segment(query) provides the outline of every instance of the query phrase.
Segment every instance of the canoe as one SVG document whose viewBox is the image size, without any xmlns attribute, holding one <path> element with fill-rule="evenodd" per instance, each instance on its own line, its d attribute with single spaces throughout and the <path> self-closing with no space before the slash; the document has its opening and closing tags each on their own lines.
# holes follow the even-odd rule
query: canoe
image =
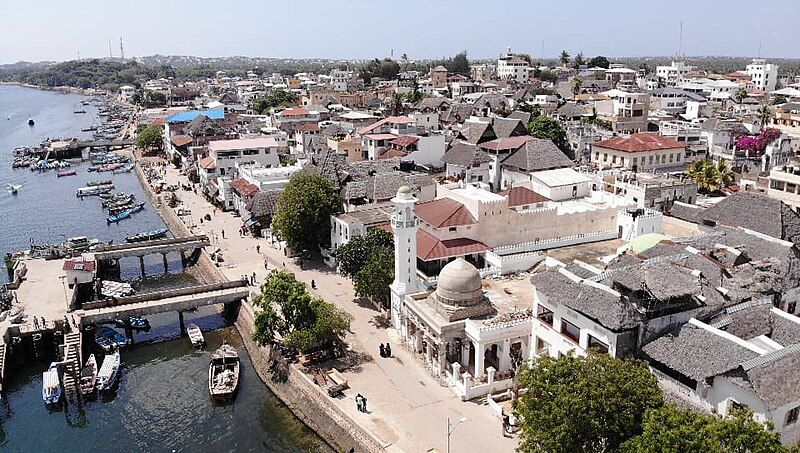
<svg viewBox="0 0 800 453">
<path fill-rule="evenodd" d="M 131 215 L 144 209 L 145 203 L 139 203 L 123 211 L 118 214 L 107 217 L 107 223 L 109 224 L 113 223 L 117 223 L 130 217 Z"/>
<path fill-rule="evenodd" d="M 61 171 L 57 172 L 57 177 L 64 177 L 77 175 L 77 171 L 75 170 L 68 170 L 64 171 Z"/>
</svg>

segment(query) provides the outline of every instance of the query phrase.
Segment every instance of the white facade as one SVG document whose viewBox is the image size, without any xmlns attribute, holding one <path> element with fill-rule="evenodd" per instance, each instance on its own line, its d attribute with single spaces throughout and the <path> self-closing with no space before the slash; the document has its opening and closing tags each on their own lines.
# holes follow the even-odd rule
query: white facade
<svg viewBox="0 0 800 453">
<path fill-rule="evenodd" d="M 278 152 L 279 145 L 273 138 L 258 138 L 256 139 L 241 139 L 214 141 L 209 142 L 208 146 L 209 150 L 209 155 L 215 162 L 218 176 L 225 177 L 234 174 L 237 165 L 248 164 L 258 164 L 264 167 L 275 167 L 280 166 L 280 162 Z"/>
<path fill-rule="evenodd" d="M 509 47 L 507 54 L 498 59 L 496 70 L 497 76 L 501 79 L 513 81 L 520 83 L 524 83 L 530 79 L 530 75 L 531 69 L 527 61 L 511 53 L 511 49 Z"/>
<path fill-rule="evenodd" d="M 403 186 L 398 190 L 397 194 L 392 200 L 395 207 L 394 213 L 391 218 L 391 224 L 394 234 L 395 256 L 394 282 L 390 285 L 391 297 L 391 319 L 396 330 L 401 328 L 400 315 L 405 295 L 419 292 L 420 288 L 417 272 L 417 231 L 419 227 L 419 221 L 415 213 L 415 204 L 417 200 L 409 187 Z"/>
<path fill-rule="evenodd" d="M 754 88 L 768 92 L 774 91 L 776 87 L 778 76 L 778 64 L 767 63 L 765 59 L 753 59 L 752 63 L 746 66 L 746 72 L 751 78 Z"/>
<path fill-rule="evenodd" d="M 668 86 L 674 86 L 678 83 L 688 79 L 688 74 L 697 68 L 693 66 L 687 65 L 682 61 L 673 61 L 669 66 L 656 66 L 656 77 L 663 79 Z"/>
</svg>

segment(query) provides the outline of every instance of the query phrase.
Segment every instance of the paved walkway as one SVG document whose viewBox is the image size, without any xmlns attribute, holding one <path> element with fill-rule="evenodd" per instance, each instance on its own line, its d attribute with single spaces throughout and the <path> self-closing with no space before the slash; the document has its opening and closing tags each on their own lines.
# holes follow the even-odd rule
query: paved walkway
<svg viewBox="0 0 800 453">
<path fill-rule="evenodd" d="M 502 437 L 500 420 L 485 403 L 463 402 L 424 369 L 422 362 L 399 343 L 394 330 L 384 327 L 378 312 L 370 305 L 355 301 L 352 283 L 323 265 L 315 264 L 312 269 L 302 270 L 265 240 L 238 234 L 242 219 L 215 209 L 201 196 L 189 191 L 179 191 L 178 196 L 183 202 L 182 208 L 191 210 L 190 218 L 196 225 L 195 233 L 207 233 L 211 239 L 211 249 L 220 248 L 225 261 L 220 267 L 230 280 L 254 273 L 262 281 L 267 272 L 264 266 L 265 259 L 269 260 L 269 268 L 284 268 L 309 285 L 313 278 L 317 287 L 316 294 L 353 314 L 352 332 L 345 339 L 351 350 L 349 363 L 343 365 L 342 374 L 347 378 L 351 388 L 343 399 L 334 400 L 352 419 L 391 445 L 388 451 L 425 452 L 434 447 L 443 453 L 446 449 L 446 426 L 448 417 L 455 422 L 465 416 L 468 421 L 454 429 L 450 440 L 452 452 L 512 452 L 518 443 L 517 439 Z M 187 178 L 170 166 L 165 178 L 169 184 L 188 183 Z M 357 412 L 354 399 L 357 392 L 368 399 L 368 413 Z M 379 354 L 379 344 L 391 342 L 394 358 L 382 358 Z M 212 220 L 200 223 L 200 217 L 212 213 Z M 260 245 L 260 254 L 255 250 Z"/>
</svg>

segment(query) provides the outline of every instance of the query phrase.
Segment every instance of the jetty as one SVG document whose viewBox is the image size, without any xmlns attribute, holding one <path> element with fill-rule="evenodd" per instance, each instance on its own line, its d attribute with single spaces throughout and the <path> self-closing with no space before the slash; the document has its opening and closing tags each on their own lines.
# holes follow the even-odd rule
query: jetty
<svg viewBox="0 0 800 453">
<path fill-rule="evenodd" d="M 82 353 L 83 349 L 82 340 L 82 335 L 77 331 L 72 331 L 64 335 L 64 343 L 61 348 L 62 360 L 62 382 L 65 393 L 69 398 L 73 398 L 77 396 L 80 379 L 80 373 L 83 360 Z"/>
<path fill-rule="evenodd" d="M 99 246 L 91 253 L 85 254 L 87 260 L 96 261 L 100 267 L 110 264 L 118 265 L 119 259 L 129 257 L 138 257 L 140 261 L 141 275 L 145 277 L 144 257 L 154 254 L 162 254 L 165 272 L 168 270 L 167 254 L 177 252 L 181 254 L 182 264 L 184 268 L 188 262 L 197 260 L 202 249 L 211 244 L 207 235 L 191 235 L 182 237 L 158 239 L 154 240 L 103 246 Z M 192 251 L 187 257 L 186 251 Z"/>
</svg>

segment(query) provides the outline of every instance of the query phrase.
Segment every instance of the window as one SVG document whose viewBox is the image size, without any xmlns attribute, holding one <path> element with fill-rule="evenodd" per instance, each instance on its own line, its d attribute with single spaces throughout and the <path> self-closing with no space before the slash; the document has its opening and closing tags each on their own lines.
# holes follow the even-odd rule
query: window
<svg viewBox="0 0 800 453">
<path fill-rule="evenodd" d="M 448 231 L 451 232 L 455 232 L 457 231 L 457 227 L 449 227 Z"/>
<path fill-rule="evenodd" d="M 561 321 L 561 333 L 565 336 L 571 339 L 576 342 L 578 342 L 580 338 L 580 328 L 569 322 L 563 319 Z"/>
<path fill-rule="evenodd" d="M 541 305 L 537 304 L 537 319 L 546 324 L 552 327 L 553 323 L 553 312 L 546 308 Z"/>
<path fill-rule="evenodd" d="M 794 407 L 787 412 L 786 417 L 785 425 L 796 423 L 798 419 L 798 415 L 800 411 L 800 407 Z"/>
<path fill-rule="evenodd" d="M 587 349 L 592 349 L 604 353 L 608 353 L 609 349 L 608 345 L 594 337 L 590 333 L 588 336 Z"/>
</svg>

